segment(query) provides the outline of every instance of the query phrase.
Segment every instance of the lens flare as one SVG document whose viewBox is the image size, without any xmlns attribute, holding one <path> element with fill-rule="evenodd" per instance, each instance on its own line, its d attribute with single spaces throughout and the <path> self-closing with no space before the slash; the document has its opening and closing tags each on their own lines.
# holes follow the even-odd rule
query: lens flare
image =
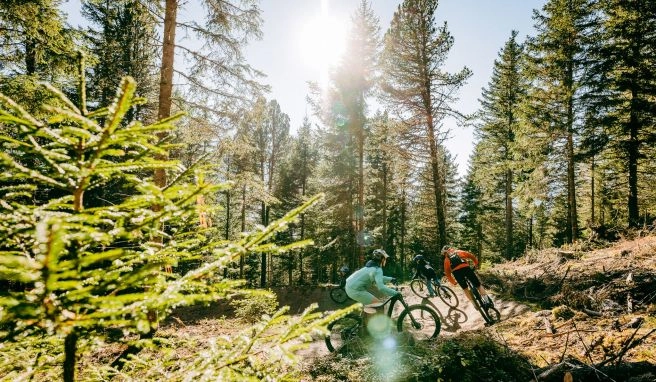
<svg viewBox="0 0 656 382">
<path fill-rule="evenodd" d="M 392 332 L 393 326 L 392 320 L 388 316 L 380 314 L 377 314 L 370 318 L 367 327 L 368 331 L 372 337 L 378 339 L 382 339 L 389 336 Z"/>
</svg>

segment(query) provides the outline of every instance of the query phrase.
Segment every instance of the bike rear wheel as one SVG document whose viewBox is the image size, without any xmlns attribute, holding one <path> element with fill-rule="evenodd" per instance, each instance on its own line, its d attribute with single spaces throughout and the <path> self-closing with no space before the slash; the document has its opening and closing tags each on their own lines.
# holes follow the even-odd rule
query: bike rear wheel
<svg viewBox="0 0 656 382">
<path fill-rule="evenodd" d="M 443 285 L 436 286 L 437 293 L 439 297 L 446 305 L 450 307 L 455 308 L 459 305 L 459 301 L 457 296 L 453 290 L 448 287 Z"/>
<path fill-rule="evenodd" d="M 332 322 L 327 326 L 328 334 L 325 339 L 326 346 L 330 352 L 337 352 L 341 350 L 345 347 L 356 342 L 360 342 L 359 334 L 362 323 L 362 319 L 359 315 L 353 314 L 349 314 Z"/>
<path fill-rule="evenodd" d="M 330 296 L 333 301 L 338 304 L 342 304 L 346 302 L 349 298 L 344 289 L 340 287 L 338 287 L 330 290 Z"/>
<path fill-rule="evenodd" d="M 411 289 L 415 295 L 416 295 L 421 298 L 428 298 L 429 296 L 429 292 L 427 286 L 423 280 L 419 279 L 413 279 L 410 284 Z"/>
<path fill-rule="evenodd" d="M 405 331 L 411 335 L 414 339 L 419 341 L 432 339 L 437 337 L 441 329 L 441 323 L 437 314 L 434 310 L 424 305 L 411 305 L 400 314 L 397 323 L 397 330 L 400 332 Z"/>
</svg>

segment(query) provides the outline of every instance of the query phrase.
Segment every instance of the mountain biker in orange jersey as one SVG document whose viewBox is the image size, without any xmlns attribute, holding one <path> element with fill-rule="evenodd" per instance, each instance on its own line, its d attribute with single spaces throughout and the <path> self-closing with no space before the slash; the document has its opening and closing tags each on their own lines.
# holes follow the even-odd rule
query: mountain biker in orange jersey
<svg viewBox="0 0 656 382">
<path fill-rule="evenodd" d="M 454 285 L 458 284 L 464 291 L 469 300 L 473 303 L 474 299 L 472 294 L 469 290 L 466 283 L 466 279 L 470 280 L 473 286 L 477 288 L 485 305 L 489 307 L 493 305 L 492 301 L 474 271 L 470 266 L 467 259 L 473 260 L 474 268 L 478 266 L 479 261 L 474 255 L 469 252 L 446 246 L 442 247 L 442 254 L 444 257 L 444 269 L 447 279 Z"/>
</svg>

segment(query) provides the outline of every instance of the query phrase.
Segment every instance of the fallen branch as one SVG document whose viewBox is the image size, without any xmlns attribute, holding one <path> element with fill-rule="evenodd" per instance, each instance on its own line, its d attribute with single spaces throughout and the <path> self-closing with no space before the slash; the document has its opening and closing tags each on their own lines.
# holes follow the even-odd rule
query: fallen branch
<svg viewBox="0 0 656 382">
<path fill-rule="evenodd" d="M 571 330 L 564 332 L 555 333 L 547 336 L 548 335 L 544 335 L 544 337 L 551 338 L 559 337 L 565 335 L 566 335 L 577 332 L 577 331 L 582 332 L 596 332 L 599 330 L 589 329 L 585 329 L 579 330 L 573 329 L 575 330 Z"/>
<path fill-rule="evenodd" d="M 590 316 L 596 317 L 600 317 L 604 315 L 601 312 L 595 311 L 585 308 L 584 307 L 583 311 Z"/>
</svg>

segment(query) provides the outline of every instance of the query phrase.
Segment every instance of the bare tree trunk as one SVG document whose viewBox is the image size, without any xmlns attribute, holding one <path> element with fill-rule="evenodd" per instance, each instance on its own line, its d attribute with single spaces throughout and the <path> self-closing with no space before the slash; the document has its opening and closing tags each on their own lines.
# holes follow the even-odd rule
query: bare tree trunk
<svg viewBox="0 0 656 382">
<path fill-rule="evenodd" d="M 31 75 L 36 74 L 36 44 L 33 38 L 28 37 L 24 44 L 25 48 L 25 54 L 26 74 Z"/>
<path fill-rule="evenodd" d="M 567 169 L 568 201 L 568 217 L 570 229 L 571 230 L 568 234 L 570 242 L 574 242 L 578 237 L 578 217 L 576 201 L 575 167 L 573 134 L 574 136 L 574 125 L 573 72 L 573 57 L 568 62 L 566 84 L 568 92 L 567 107 L 567 143 L 566 147 Z"/>
<path fill-rule="evenodd" d="M 406 224 L 406 188 L 405 183 L 402 190 L 401 205 L 401 220 L 400 249 L 401 265 L 404 272 L 406 271 L 405 266 L 405 246 Z"/>
<path fill-rule="evenodd" d="M 245 232 L 246 214 L 246 185 L 242 185 L 242 194 L 241 217 L 241 233 Z M 244 279 L 244 270 L 245 260 L 244 258 L 245 254 L 241 256 L 240 257 L 239 265 L 240 269 L 240 279 Z"/>
<path fill-rule="evenodd" d="M 385 250 L 389 250 L 391 246 L 388 240 L 389 236 L 387 230 L 387 220 L 388 198 L 387 196 L 388 192 L 388 177 L 387 164 L 383 162 L 383 175 L 383 181 L 382 200 L 383 204 L 382 209 L 382 230 L 383 246 Z"/>
<path fill-rule="evenodd" d="M 629 141 L 627 146 L 628 156 L 628 183 L 629 187 L 628 204 L 628 222 L 630 227 L 639 227 L 638 188 L 638 175 L 639 143 L 638 139 L 639 123 L 636 110 L 638 106 L 636 105 L 638 95 L 635 87 L 631 93 L 631 109 L 629 123 Z"/>
<path fill-rule="evenodd" d="M 76 332 L 73 331 L 65 337 L 64 348 L 65 356 L 63 368 L 63 378 L 64 382 L 75 382 L 75 374 L 77 355 L 76 353 L 77 349 L 77 345 L 78 337 Z"/>
<path fill-rule="evenodd" d="M 446 223 L 444 207 L 443 192 L 444 184 L 439 167 L 440 163 L 438 153 L 437 143 L 435 137 L 435 131 L 433 117 L 430 113 L 427 116 L 427 131 L 430 155 L 431 166 L 435 200 L 435 207 L 438 230 L 438 244 L 440 248 L 447 243 L 446 234 Z M 427 108 L 428 113 L 431 108 Z"/>
<path fill-rule="evenodd" d="M 513 217 L 512 194 L 512 180 L 513 176 L 512 172 L 509 168 L 507 171 L 506 169 L 505 182 L 505 217 L 506 239 L 506 252 L 505 256 L 507 260 L 511 260 L 513 253 Z"/>
<path fill-rule="evenodd" d="M 161 64 L 158 115 L 158 119 L 168 118 L 171 114 L 172 96 L 175 41 L 176 23 L 177 16 L 178 0 L 166 0 L 165 9 L 162 62 Z M 157 186 L 161 187 L 165 187 L 167 182 L 165 169 L 155 169 L 154 181 Z M 167 137 L 167 133 L 159 133 L 158 137 L 161 141 Z M 157 158 L 161 160 L 167 158 Z"/>
<path fill-rule="evenodd" d="M 301 194 L 303 199 L 305 198 L 306 190 L 307 176 L 306 169 L 307 171 L 306 160 L 306 148 L 304 148 L 303 154 L 304 162 L 304 169 L 302 177 L 301 188 Z M 303 265 L 304 253 L 304 248 L 301 248 L 299 254 L 299 284 L 303 285 L 305 276 Z M 302 213 L 300 217 L 301 222 L 300 225 L 300 240 L 305 240 L 305 213 Z"/>
<path fill-rule="evenodd" d="M 592 226 L 595 226 L 596 222 L 595 221 L 595 156 L 593 155 L 591 159 L 591 201 L 590 199 L 591 207 L 591 216 L 590 220 Z"/>
</svg>

